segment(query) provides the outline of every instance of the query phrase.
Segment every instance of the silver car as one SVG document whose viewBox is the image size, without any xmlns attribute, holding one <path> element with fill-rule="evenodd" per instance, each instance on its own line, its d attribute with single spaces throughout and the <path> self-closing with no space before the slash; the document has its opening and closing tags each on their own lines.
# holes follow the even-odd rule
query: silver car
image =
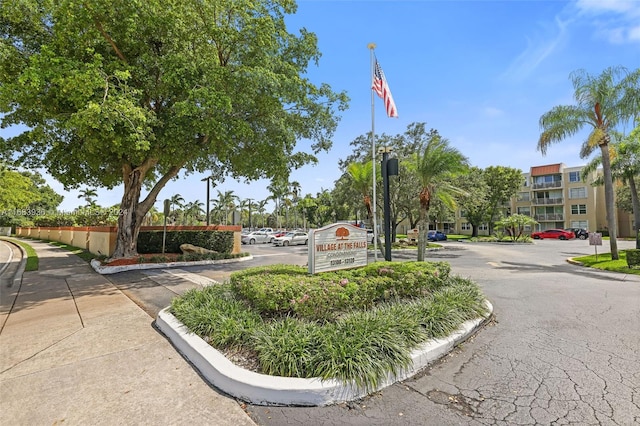
<svg viewBox="0 0 640 426">
<path fill-rule="evenodd" d="M 272 234 L 262 231 L 255 231 L 247 234 L 241 235 L 241 242 L 244 244 L 269 243 L 272 242 L 274 238 Z"/>
<path fill-rule="evenodd" d="M 306 245 L 308 241 L 308 233 L 299 231 L 295 231 L 293 232 L 289 232 L 284 235 L 273 240 L 273 244 L 277 246 L 302 245 Z"/>
</svg>

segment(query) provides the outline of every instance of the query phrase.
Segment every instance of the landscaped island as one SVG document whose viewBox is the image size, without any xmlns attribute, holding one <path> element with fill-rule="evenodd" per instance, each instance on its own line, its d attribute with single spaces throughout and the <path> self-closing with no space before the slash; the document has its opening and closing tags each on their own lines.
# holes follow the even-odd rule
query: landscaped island
<svg viewBox="0 0 640 426">
<path fill-rule="evenodd" d="M 309 275 L 304 267 L 285 265 L 253 268 L 234 273 L 228 283 L 191 291 L 173 301 L 170 311 L 180 322 L 215 348 L 230 357 L 240 359 L 242 366 L 266 375 L 343 381 L 372 392 L 390 376 L 398 375 L 412 364 L 412 352 L 431 339 L 444 337 L 458 329 L 465 321 L 486 317 L 488 310 L 485 298 L 477 285 L 470 280 L 451 275 L 449 264 L 444 262 L 377 262 L 361 268 Z"/>
</svg>

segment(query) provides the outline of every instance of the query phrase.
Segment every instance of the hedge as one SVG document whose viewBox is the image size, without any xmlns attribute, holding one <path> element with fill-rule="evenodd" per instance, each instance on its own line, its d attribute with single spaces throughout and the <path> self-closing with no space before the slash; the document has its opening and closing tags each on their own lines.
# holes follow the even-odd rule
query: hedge
<svg viewBox="0 0 640 426">
<path fill-rule="evenodd" d="M 166 236 L 165 249 L 165 253 L 183 253 L 180 249 L 180 244 L 191 244 L 195 246 L 201 247 L 221 253 L 228 253 L 232 252 L 234 245 L 234 233 L 231 231 L 167 231 Z M 139 253 L 145 254 L 150 253 L 161 253 L 162 249 L 163 231 L 141 231 L 139 234 L 137 247 Z"/>
</svg>

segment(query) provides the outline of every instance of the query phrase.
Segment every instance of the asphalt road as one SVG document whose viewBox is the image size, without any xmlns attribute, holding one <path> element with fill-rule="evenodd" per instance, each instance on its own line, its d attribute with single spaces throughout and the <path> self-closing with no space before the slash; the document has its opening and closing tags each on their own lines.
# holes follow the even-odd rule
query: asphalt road
<svg viewBox="0 0 640 426">
<path fill-rule="evenodd" d="M 509 245 L 444 242 L 444 250 L 429 253 L 428 260 L 450 261 L 454 273 L 472 279 L 480 285 L 494 307 L 495 319 L 461 347 L 417 376 L 358 401 L 326 407 L 265 407 L 249 405 L 245 409 L 258 425 L 497 425 L 530 424 L 629 425 L 640 424 L 640 278 L 589 269 L 567 263 L 566 258 L 594 253 L 594 247 L 582 240 L 566 241 L 541 240 L 528 245 Z M 253 261 L 210 267 L 188 267 L 167 278 L 166 274 L 134 271 L 113 275 L 111 279 L 152 315 L 167 305 L 172 297 L 186 290 L 184 277 L 195 283 L 200 279 L 225 279 L 232 270 L 268 263 L 306 263 L 306 247 L 275 248 L 268 245 L 243 246 L 254 255 Z M 394 260 L 415 260 L 415 253 L 394 254 Z M 618 249 L 632 248 L 633 242 L 621 242 Z M 607 251 L 607 247 L 598 247 L 600 252 Z"/>
</svg>

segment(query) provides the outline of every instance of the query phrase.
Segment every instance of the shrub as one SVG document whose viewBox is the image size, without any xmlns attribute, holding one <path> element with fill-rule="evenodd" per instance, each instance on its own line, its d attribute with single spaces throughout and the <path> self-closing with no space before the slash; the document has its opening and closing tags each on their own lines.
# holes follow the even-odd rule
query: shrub
<svg viewBox="0 0 640 426">
<path fill-rule="evenodd" d="M 229 253 L 233 250 L 234 238 L 232 231 L 167 231 L 166 235 L 165 248 L 165 253 L 182 253 L 179 246 L 186 243 L 201 247 L 221 253 Z M 138 236 L 138 253 L 157 253 L 162 252 L 163 231 L 141 231 Z"/>
<path fill-rule="evenodd" d="M 75 222 L 73 216 L 69 215 L 58 214 L 56 215 L 52 215 L 38 216 L 33 218 L 33 222 L 35 226 L 40 227 L 58 227 L 73 226 Z"/>
<path fill-rule="evenodd" d="M 636 268 L 640 266 L 640 249 L 627 249 L 629 250 L 625 250 L 627 264 L 629 268 Z"/>
<path fill-rule="evenodd" d="M 334 321 L 348 309 L 364 309 L 384 301 L 420 297 L 430 294 L 445 284 L 450 272 L 450 264 L 443 262 L 401 262 L 378 262 L 358 269 L 329 272 L 309 276 L 306 268 L 288 265 L 279 265 L 267 268 L 263 267 L 252 268 L 232 274 L 230 282 L 236 292 L 244 298 L 255 309 L 265 315 L 292 315 L 309 320 Z"/>
</svg>

